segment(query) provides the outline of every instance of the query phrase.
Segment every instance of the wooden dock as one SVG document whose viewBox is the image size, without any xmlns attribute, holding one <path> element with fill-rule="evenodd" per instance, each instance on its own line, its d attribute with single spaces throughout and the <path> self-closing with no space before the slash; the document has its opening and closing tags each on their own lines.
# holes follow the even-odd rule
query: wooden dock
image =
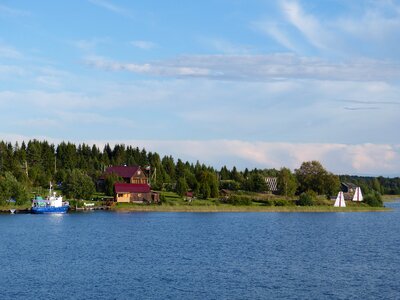
<svg viewBox="0 0 400 300">
<path fill-rule="evenodd" d="M 73 211 L 86 211 L 103 210 L 108 210 L 111 208 L 108 206 L 90 206 L 88 207 L 71 207 L 70 209 Z"/>
</svg>

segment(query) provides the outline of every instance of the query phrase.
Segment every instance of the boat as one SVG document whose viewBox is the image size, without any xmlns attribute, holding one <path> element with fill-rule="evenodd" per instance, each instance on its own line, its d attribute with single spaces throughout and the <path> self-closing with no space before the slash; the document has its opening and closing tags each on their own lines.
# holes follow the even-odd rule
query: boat
<svg viewBox="0 0 400 300">
<path fill-rule="evenodd" d="M 353 201 L 354 201 L 358 202 L 363 201 L 363 196 L 361 190 L 361 188 L 359 187 L 357 187 L 353 196 L 352 202 Z"/>
<path fill-rule="evenodd" d="M 10 213 L 13 214 L 15 214 L 16 210 L 17 209 L 10 209 Z"/>
<path fill-rule="evenodd" d="M 342 191 L 340 191 L 337 196 L 336 200 L 334 204 L 334 207 L 346 207 L 345 201 L 344 199 L 344 195 Z"/>
<path fill-rule="evenodd" d="M 67 212 L 69 208 L 69 204 L 67 201 L 63 202 L 62 197 L 63 196 L 58 196 L 57 197 L 56 192 L 52 192 L 52 186 L 50 182 L 49 196 L 45 199 L 44 199 L 40 196 L 35 196 L 35 197 L 32 201 L 32 203 L 31 212 L 35 214 L 56 213 L 65 213 Z"/>
</svg>

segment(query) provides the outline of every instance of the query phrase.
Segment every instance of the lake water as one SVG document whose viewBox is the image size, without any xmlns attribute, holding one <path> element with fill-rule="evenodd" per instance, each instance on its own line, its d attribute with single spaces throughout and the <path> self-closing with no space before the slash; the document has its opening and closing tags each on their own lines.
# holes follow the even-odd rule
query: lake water
<svg viewBox="0 0 400 300">
<path fill-rule="evenodd" d="M 400 203 L 389 203 L 395 210 L 391 212 L 361 213 L 128 213 L 105 212 L 71 213 L 64 215 L 32 215 L 28 214 L 0 215 L 0 299 L 280 299 L 400 299 Z"/>
</svg>

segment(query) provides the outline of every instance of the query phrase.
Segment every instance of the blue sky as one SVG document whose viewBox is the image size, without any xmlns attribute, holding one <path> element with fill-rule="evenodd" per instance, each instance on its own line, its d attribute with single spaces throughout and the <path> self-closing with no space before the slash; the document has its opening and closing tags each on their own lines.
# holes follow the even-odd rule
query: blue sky
<svg viewBox="0 0 400 300">
<path fill-rule="evenodd" d="M 192 161 L 199 160 L 214 166 L 261 168 L 299 167 L 302 161 L 318 159 L 332 172 L 369 175 L 400 175 L 400 144 L 398 130 L 400 123 L 400 1 L 353 1 L 335 0 L 313 1 L 287 0 L 137 1 L 96 0 L 46 1 L 0 1 L 0 136 L 7 141 L 19 141 L 33 138 L 46 139 L 55 143 L 64 140 L 102 145 L 106 142 L 130 144 Z"/>
</svg>

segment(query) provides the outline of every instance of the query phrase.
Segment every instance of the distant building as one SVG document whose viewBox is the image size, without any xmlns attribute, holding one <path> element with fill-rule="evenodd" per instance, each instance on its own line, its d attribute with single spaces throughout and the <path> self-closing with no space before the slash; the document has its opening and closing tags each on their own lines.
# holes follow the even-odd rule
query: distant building
<svg viewBox="0 0 400 300">
<path fill-rule="evenodd" d="M 341 191 L 343 191 L 345 193 L 354 193 L 356 188 L 357 188 L 357 185 L 353 184 L 354 183 L 349 183 L 341 182 Z"/>
<path fill-rule="evenodd" d="M 115 201 L 122 203 L 159 203 L 159 194 L 151 191 L 149 184 L 141 184 L 119 183 L 114 184 L 115 194 Z"/>
<path fill-rule="evenodd" d="M 277 192 L 278 191 L 277 184 L 277 177 L 266 177 L 265 179 L 266 185 L 267 183 L 268 191 L 269 191 L 273 193 Z"/>
<path fill-rule="evenodd" d="M 138 184 L 148 184 L 148 179 L 146 175 L 142 170 L 140 166 L 111 166 L 106 169 L 106 170 L 102 177 L 103 179 L 108 175 L 112 174 L 113 173 L 123 178 L 125 182 L 125 183 Z"/>
<path fill-rule="evenodd" d="M 354 194 L 357 187 L 358 186 L 352 183 L 345 182 L 341 182 L 341 191 L 343 192 L 344 196 L 344 198 L 346 201 L 351 200 Z"/>
<path fill-rule="evenodd" d="M 221 189 L 219 193 L 220 197 L 220 201 L 225 202 L 227 202 L 229 199 L 231 195 L 231 191 L 227 189 Z"/>
<path fill-rule="evenodd" d="M 107 176 L 111 174 L 115 174 L 123 179 L 124 183 L 116 183 L 114 186 L 114 201 L 124 203 L 159 203 L 159 194 L 155 192 L 151 191 L 151 188 L 146 173 L 142 170 L 140 166 L 111 166 L 106 169 L 105 173 L 101 176 L 99 182 L 99 187 L 104 186 L 104 181 Z"/>
<path fill-rule="evenodd" d="M 189 202 L 193 201 L 191 200 L 194 199 L 194 195 L 193 191 L 189 191 L 185 193 L 185 195 L 184 199 Z"/>
</svg>

